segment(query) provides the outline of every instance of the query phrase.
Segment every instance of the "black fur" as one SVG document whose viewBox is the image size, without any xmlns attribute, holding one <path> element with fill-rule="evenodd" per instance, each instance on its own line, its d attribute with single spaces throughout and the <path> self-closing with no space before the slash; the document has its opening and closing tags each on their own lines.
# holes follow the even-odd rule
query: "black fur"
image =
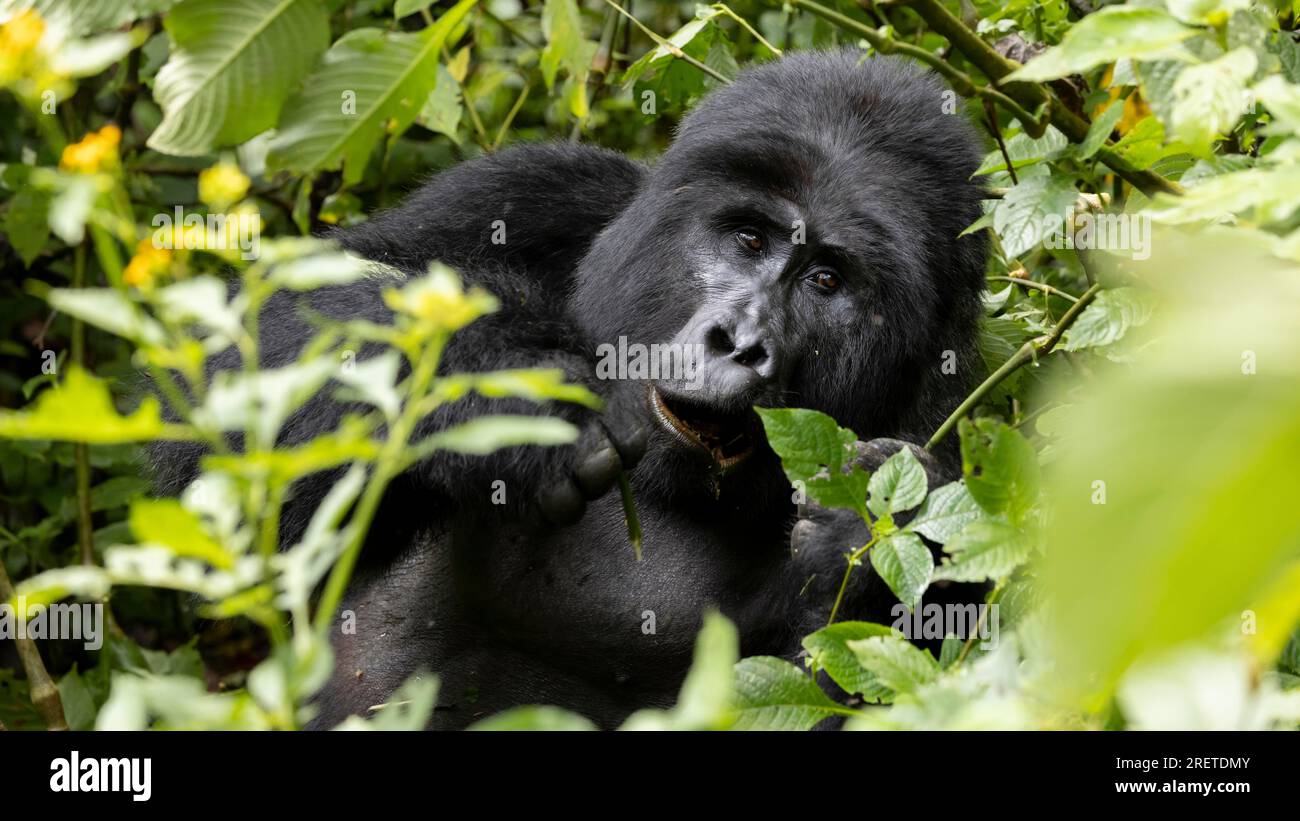
<svg viewBox="0 0 1300 821">
<path fill-rule="evenodd" d="M 724 473 L 701 450 L 682 446 L 649 412 L 647 383 L 596 379 L 595 350 L 603 342 L 703 344 L 703 385 L 696 394 L 670 378 L 657 385 L 664 397 L 735 415 L 753 405 L 807 407 L 826 411 L 862 437 L 922 442 L 958 402 L 978 368 L 974 345 L 985 248 L 979 236 L 957 237 L 979 214 L 979 192 L 969 180 L 980 152 L 967 122 L 944 111 L 941 84 L 903 61 L 859 58 L 848 51 L 800 54 L 752 70 L 706 99 L 686 118 L 673 145 L 651 170 L 602 149 L 559 145 L 521 147 L 464 164 L 436 176 L 401 206 L 335 236 L 348 248 L 416 275 L 438 258 L 502 298 L 502 310 L 458 333 L 445 354 L 445 373 L 557 364 L 604 396 L 611 407 L 604 416 L 573 406 L 468 398 L 424 421 L 422 433 L 493 411 L 565 416 L 585 431 L 576 447 L 507 449 L 484 458 L 438 456 L 401 479 L 370 537 L 367 565 L 343 605 L 356 613 L 357 633 L 335 635 L 336 673 L 320 699 L 322 727 L 381 702 L 416 668 L 443 678 L 436 727 L 458 727 L 511 705 L 560 704 L 611 727 L 637 707 L 671 705 L 686 669 L 703 610 L 718 608 L 739 626 L 744 654 L 796 655 L 801 635 L 823 624 L 842 574 L 844 550 L 861 544 L 864 531 L 849 513 L 810 510 L 789 539 L 799 515 L 776 458 L 760 440 L 750 458 Z M 379 282 L 369 280 L 312 294 L 313 307 L 336 316 L 386 320 Z M 307 333 L 287 296 L 269 306 L 261 324 L 268 365 L 290 361 Z M 862 569 L 850 591 L 844 617 L 886 620 L 892 597 L 869 569 Z M 632 559 L 618 493 L 606 492 L 624 468 L 630 472 L 645 533 L 645 560 Z M 285 441 L 302 441 L 338 422 L 342 407 L 326 392 L 291 420 Z M 301 483 L 287 512 L 286 539 L 298 529 L 332 478 L 323 476 Z M 175 490 L 194 475 L 196 453 L 168 448 L 162 454 L 164 488 Z M 827 293 L 806 279 L 818 265 L 833 264 L 840 289 Z M 762 252 L 747 251 L 735 230 L 754 228 L 763 236 Z M 869 467 L 902 445 L 893 441 L 863 449 Z M 935 481 L 952 471 L 953 453 L 927 460 Z M 491 504 L 492 482 L 506 482 L 508 505 Z M 506 244 L 490 243 L 494 220 L 506 222 Z M 795 219 L 806 225 L 806 243 L 790 242 Z M 956 375 L 941 372 L 946 352 L 957 359 Z"/>
</svg>

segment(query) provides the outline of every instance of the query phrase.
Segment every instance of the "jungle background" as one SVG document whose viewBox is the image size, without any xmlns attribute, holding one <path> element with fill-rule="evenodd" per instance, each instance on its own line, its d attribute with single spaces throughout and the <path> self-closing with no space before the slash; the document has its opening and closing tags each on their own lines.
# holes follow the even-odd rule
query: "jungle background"
<svg viewBox="0 0 1300 821">
<path fill-rule="evenodd" d="M 846 556 L 846 572 L 878 572 L 909 606 L 935 581 L 985 581 L 1002 617 L 997 646 L 950 637 L 934 656 L 879 625 L 837 621 L 806 638 L 804 667 L 769 658 L 738 659 L 734 628 L 710 615 L 677 708 L 636 714 L 629 727 L 802 729 L 841 715 L 851 728 L 1291 728 L 1300 723 L 1300 80 L 1296 0 L 1152 0 L 1106 5 L 1090 0 L 740 0 L 726 5 L 639 0 L 0 0 L 0 602 L 106 601 L 109 635 L 95 653 L 75 641 L 0 641 L 0 723 L 6 728 L 299 728 L 332 663 L 326 635 L 385 483 L 421 454 L 570 441 L 573 430 L 535 419 L 489 418 L 423 442 L 408 441 L 415 417 L 467 391 L 593 403 L 595 398 L 547 371 L 435 376 L 440 344 L 495 303 L 442 267 L 390 295 L 396 327 L 326 324 L 292 368 L 208 381 L 202 361 L 232 343 L 255 360 L 257 306 L 277 289 L 302 291 L 369 273 L 313 236 L 395 203 L 432 171 L 524 141 L 594 142 L 652 162 L 694 101 L 747 66 L 796 50 L 838 47 L 901 55 L 939 72 L 953 88 L 953 116 L 969 116 L 985 134 L 986 216 L 970 228 L 992 238 L 979 386 L 934 438 L 961 437 L 965 479 L 928 492 L 916 461 L 897 457 L 874 475 L 839 473 L 852 434 L 798 410 L 763 415 L 791 479 L 824 503 L 854 507 L 872 524 L 872 542 Z M 303 448 L 277 447 L 278 424 L 333 374 L 372 410 Z M 216 444 L 201 480 L 179 500 L 152 498 L 140 446 L 161 437 Z M 278 508 L 293 477 L 350 465 L 299 544 L 277 553 Z M 1153 228 L 1148 249 L 1074 250 L 1049 241 L 1053 216 L 1074 227 L 1104 214 Z M 436 670 L 413 680 L 360 727 L 421 728 L 436 699 Z M 484 727 L 585 728 L 581 717 L 538 706 L 487 719 Z M 339 359 L 361 342 L 382 342 L 386 354 L 339 376 Z M 245 260 L 232 232 L 239 219 L 257 221 L 261 254 Z M 141 372 L 155 377 L 176 419 L 136 392 Z M 822 670 L 856 698 L 832 703 L 809 676 Z M 178 207 L 213 221 L 159 226 Z M 219 449 L 229 431 L 245 434 L 246 453 Z M 937 565 L 920 538 L 945 546 Z M 234 299 L 222 279 L 243 279 Z"/>
</svg>

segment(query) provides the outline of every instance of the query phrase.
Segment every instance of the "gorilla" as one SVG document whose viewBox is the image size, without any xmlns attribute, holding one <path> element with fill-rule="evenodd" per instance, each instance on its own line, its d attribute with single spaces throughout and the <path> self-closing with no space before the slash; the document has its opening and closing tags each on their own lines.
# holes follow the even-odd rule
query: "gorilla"
<svg viewBox="0 0 1300 821">
<path fill-rule="evenodd" d="M 933 485 L 955 476 L 953 448 L 930 455 L 916 448 L 956 406 L 981 368 L 975 346 L 986 247 L 980 235 L 959 236 L 980 214 L 980 191 L 970 180 L 982 152 L 968 121 L 948 112 L 944 85 L 909 62 L 842 51 L 801 53 L 747 70 L 692 109 L 663 157 L 647 168 L 606 149 L 570 144 L 524 145 L 460 164 L 433 177 L 399 206 L 332 236 L 347 249 L 417 277 L 438 259 L 500 298 L 501 308 L 455 335 L 440 365 L 444 373 L 555 366 L 605 399 L 601 413 L 572 404 L 468 396 L 422 420 L 419 436 L 492 412 L 565 417 L 582 431 L 573 445 L 511 447 L 483 457 L 438 453 L 395 482 L 379 513 L 343 608 L 356 614 L 356 635 L 335 634 L 336 672 L 319 698 L 315 726 L 326 727 L 384 701 L 417 669 L 437 673 L 442 683 L 433 728 L 458 728 L 511 706 L 550 703 L 612 728 L 637 708 L 671 706 L 687 670 L 704 611 L 718 609 L 738 626 L 744 655 L 798 656 L 801 637 L 825 624 L 843 573 L 845 551 L 866 543 L 866 529 L 854 513 L 798 504 L 757 422 L 754 406 L 816 408 L 859 434 L 858 461 L 871 470 L 902 446 L 916 449 Z M 673 371 L 653 379 L 603 379 L 597 353 L 621 342 L 697 352 L 691 380 Z M 265 367 L 288 364 L 310 334 L 297 296 L 277 295 L 261 319 Z M 369 279 L 315 291 L 306 299 L 314 310 L 340 318 L 392 319 L 380 293 L 392 282 Z M 893 594 L 867 566 L 854 572 L 841 617 L 887 622 Z M 349 407 L 328 388 L 288 421 L 282 442 L 304 441 L 338 423 Z M 285 511 L 287 540 L 338 476 L 319 474 L 300 481 Z M 157 451 L 164 489 L 176 490 L 195 475 L 198 453 L 184 444 Z M 616 483 L 626 470 L 644 527 L 644 559 L 633 557 Z M 239 367 L 238 354 L 228 350 L 218 367 Z"/>
</svg>

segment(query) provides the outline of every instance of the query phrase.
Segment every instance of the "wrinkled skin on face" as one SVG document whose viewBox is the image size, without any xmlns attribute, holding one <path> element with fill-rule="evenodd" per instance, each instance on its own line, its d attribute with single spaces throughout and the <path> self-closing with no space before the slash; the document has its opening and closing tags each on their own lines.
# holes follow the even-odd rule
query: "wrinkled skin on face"
<svg viewBox="0 0 1300 821">
<path fill-rule="evenodd" d="M 581 145 L 520 146 L 442 171 L 396 208 L 334 235 L 347 248 L 417 276 L 436 258 L 499 296 L 503 308 L 456 334 L 444 353 L 443 373 L 557 366 L 605 398 L 605 410 L 472 396 L 441 408 L 420 423 L 419 437 L 488 413 L 549 414 L 570 420 L 582 433 L 574 446 L 507 448 L 482 458 L 439 453 L 395 481 L 372 530 L 343 610 L 355 615 L 356 632 L 335 634 L 336 673 L 317 701 L 321 728 L 384 702 L 410 674 L 427 669 L 442 679 L 434 727 L 462 727 L 485 715 L 519 704 L 555 703 L 613 727 L 638 707 L 670 705 L 676 698 L 704 612 L 716 608 L 736 623 L 745 655 L 797 656 L 802 636 L 824 624 L 844 570 L 844 554 L 868 538 L 856 514 L 796 507 L 778 461 L 762 438 L 752 407 L 804 407 L 826 412 L 864 439 L 858 459 L 868 469 L 933 432 L 979 373 L 974 343 L 985 248 L 980 236 L 958 237 L 979 215 L 979 193 L 969 179 L 980 153 L 968 123 L 948 110 L 942 85 L 907 63 L 842 52 L 800 54 L 751 70 L 699 103 L 660 162 L 648 169 L 611 152 Z M 273 299 L 260 323 L 266 367 L 286 364 L 310 335 L 291 296 Z M 333 317 L 390 321 L 379 281 L 367 280 L 310 294 L 311 308 Z M 618 349 L 629 344 L 664 347 L 690 368 L 645 379 L 609 377 L 598 352 Z M 893 596 L 869 568 L 860 568 L 847 591 L 840 617 L 889 622 Z M 330 386 L 289 421 L 282 443 L 303 442 L 336 424 L 349 407 Z M 335 477 L 325 472 L 299 482 L 285 510 L 284 543 L 290 543 Z M 176 492 L 197 472 L 198 450 L 174 443 L 154 450 L 162 490 Z M 616 482 L 628 474 L 645 533 L 643 561 L 632 556 Z M 934 484 L 952 476 L 952 454 L 918 452 Z M 499 220 L 508 226 L 505 244 L 491 241 Z M 233 349 L 216 366 L 240 367 Z"/>
</svg>

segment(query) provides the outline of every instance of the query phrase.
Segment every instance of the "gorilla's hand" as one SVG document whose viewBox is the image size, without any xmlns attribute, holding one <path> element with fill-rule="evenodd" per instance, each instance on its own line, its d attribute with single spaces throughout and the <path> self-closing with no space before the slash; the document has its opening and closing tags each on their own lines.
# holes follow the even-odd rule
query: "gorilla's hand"
<svg viewBox="0 0 1300 821">
<path fill-rule="evenodd" d="M 800 579 L 816 573 L 817 587 L 833 596 L 843 572 L 845 554 L 868 543 L 872 535 L 867 525 L 854 510 L 826 508 L 813 500 L 799 506 L 799 516 L 790 533 L 790 548 Z M 934 488 L 944 483 L 945 477 L 938 462 L 930 453 L 915 445 L 894 439 L 881 438 L 855 444 L 856 453 L 852 464 L 870 472 L 878 470 L 886 460 L 905 447 L 909 448 L 926 471 L 928 488 Z M 910 512 L 897 517 L 897 524 L 903 524 L 912 516 Z M 852 602 L 855 593 L 851 590 L 845 604 Z M 860 579 L 869 579 L 873 574 L 857 574 Z M 857 593 L 865 591 L 865 583 L 859 583 Z"/>
<path fill-rule="evenodd" d="M 591 415 L 582 423 L 579 438 L 565 457 L 555 460 L 555 476 L 539 491 L 538 508 L 543 518 L 550 524 L 562 526 L 575 523 L 584 515 L 587 502 L 602 496 L 617 483 L 620 473 L 633 468 L 645 453 L 651 422 L 648 410 L 645 382 L 610 382 L 610 389 L 602 392 L 607 405 L 601 413 Z"/>
</svg>

